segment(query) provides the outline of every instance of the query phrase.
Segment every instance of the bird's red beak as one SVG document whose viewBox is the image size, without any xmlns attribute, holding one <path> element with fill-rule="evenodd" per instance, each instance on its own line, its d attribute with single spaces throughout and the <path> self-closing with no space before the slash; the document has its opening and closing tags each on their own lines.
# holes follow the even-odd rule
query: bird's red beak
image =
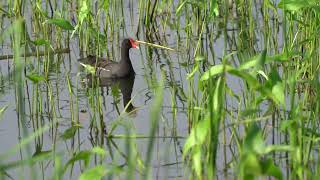
<svg viewBox="0 0 320 180">
<path fill-rule="evenodd" d="M 136 48 L 139 49 L 138 42 L 135 41 L 131 38 L 129 39 L 131 44 L 132 48 Z"/>
</svg>

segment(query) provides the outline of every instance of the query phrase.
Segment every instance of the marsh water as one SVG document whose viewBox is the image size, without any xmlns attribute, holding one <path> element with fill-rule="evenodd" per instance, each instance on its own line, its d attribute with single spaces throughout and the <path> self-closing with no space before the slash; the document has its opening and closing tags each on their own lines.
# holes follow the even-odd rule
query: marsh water
<svg viewBox="0 0 320 180">
<path fill-rule="evenodd" d="M 129 153 L 135 154 L 135 170 L 134 175 L 137 179 L 144 177 L 143 170 L 148 151 L 149 142 L 153 140 L 153 148 L 151 154 L 151 169 L 152 179 L 187 179 L 190 174 L 190 167 L 183 159 L 183 146 L 190 132 L 192 119 L 189 115 L 190 100 L 195 104 L 200 104 L 200 99 L 187 99 L 191 97 L 200 97 L 201 91 L 197 91 L 200 75 L 196 73 L 193 78 L 189 78 L 197 61 L 207 60 L 199 68 L 200 73 L 206 71 L 213 65 L 221 63 L 226 54 L 235 53 L 230 63 L 237 66 L 245 59 L 258 55 L 266 48 L 271 55 L 279 53 L 283 47 L 282 25 L 272 13 L 268 23 L 260 11 L 261 3 L 257 2 L 248 13 L 255 22 L 244 20 L 235 13 L 235 8 L 230 4 L 228 20 L 220 15 L 203 25 L 192 21 L 192 15 L 185 11 L 180 16 L 176 16 L 176 8 L 180 5 L 179 1 L 173 1 L 170 8 L 164 3 L 159 2 L 160 10 L 154 12 L 150 27 L 146 27 L 142 20 L 147 21 L 144 17 L 141 2 L 125 1 L 111 3 L 110 7 L 114 12 L 107 15 L 99 13 L 100 1 L 92 1 L 91 10 L 98 25 L 97 29 L 105 38 L 104 47 L 89 39 L 97 35 L 83 26 L 82 33 L 75 33 L 71 38 L 71 31 L 50 29 L 44 32 L 34 27 L 45 23 L 32 14 L 33 4 L 25 3 L 24 16 L 28 36 L 33 40 L 45 37 L 50 43 L 50 49 L 68 49 L 68 52 L 25 57 L 21 58 L 25 63 L 24 75 L 29 76 L 35 72 L 48 77 L 46 81 L 32 81 L 32 78 L 24 78 L 24 89 L 25 123 L 19 122 L 19 114 L 17 110 L 17 92 L 15 88 L 13 60 L 9 58 L 0 61 L 1 79 L 1 91 L 0 107 L 7 107 L 0 121 L 0 154 L 12 152 L 2 163 L 19 161 L 41 153 L 54 151 L 61 155 L 61 164 L 66 164 L 76 154 L 99 146 L 107 153 L 102 157 L 98 154 L 90 158 L 87 165 L 82 161 L 76 161 L 66 169 L 62 179 L 78 179 L 81 173 L 87 169 L 103 163 L 108 167 L 118 173 L 105 177 L 112 179 L 126 179 L 126 175 L 120 172 L 128 166 Z M 78 59 L 97 53 L 118 62 L 120 55 L 120 45 L 122 40 L 128 37 L 172 48 L 174 51 L 151 46 L 141 43 L 138 49 L 130 49 L 130 56 L 136 75 L 116 80 L 101 80 L 95 85 L 87 70 L 79 64 Z M 234 129 L 230 126 L 237 117 L 237 112 L 242 110 L 244 105 L 240 103 L 233 97 L 226 95 L 226 119 L 219 129 L 219 138 L 217 154 L 217 178 L 224 179 L 236 177 L 237 173 L 233 164 L 238 146 L 233 140 L 235 131 L 242 135 L 245 126 L 240 126 Z M 43 162 L 37 162 L 31 166 L 13 168 L 7 171 L 8 178 L 17 179 L 46 179 L 52 175 L 55 170 L 55 165 L 51 159 Z M 40 1 L 37 5 L 43 7 L 49 16 L 57 16 L 66 15 L 74 26 L 77 21 L 76 14 L 79 9 L 72 9 L 66 12 L 61 2 L 57 1 L 54 6 L 56 11 L 51 12 L 47 1 Z M 266 121 L 262 122 L 268 144 L 281 144 L 286 137 L 280 132 L 278 123 Z M 153 102 L 158 95 L 156 89 L 163 82 L 163 99 L 158 117 L 155 136 L 150 137 Z M 239 97 L 244 96 L 244 81 L 236 77 L 227 75 L 227 86 Z M 10 38 L 5 38 L 0 47 L 0 56 L 13 54 Z M 32 139 L 29 148 L 21 147 L 13 148 L 24 141 L 27 135 L 39 133 L 45 125 L 49 127 Z M 284 174 L 289 173 L 285 163 L 284 153 L 274 154 Z M 1 18 L 1 32 L 12 24 L 11 18 Z M 267 113 L 268 103 L 260 105 L 261 114 Z M 32 52 L 36 47 L 24 46 L 27 52 Z M 44 51 L 44 47 L 37 47 L 39 51 Z M 3 3 L 4 9 L 9 6 Z M 70 7 L 76 6 L 70 2 Z M 32 175 L 30 169 L 36 172 Z M 255 27 L 252 32 L 253 23 Z M 265 118 L 270 120 L 271 116 Z"/>
</svg>

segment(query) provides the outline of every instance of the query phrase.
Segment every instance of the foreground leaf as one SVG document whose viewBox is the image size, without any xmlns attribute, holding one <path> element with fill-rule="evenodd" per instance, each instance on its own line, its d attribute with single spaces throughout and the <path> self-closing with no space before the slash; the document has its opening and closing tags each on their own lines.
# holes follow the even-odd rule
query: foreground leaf
<svg viewBox="0 0 320 180">
<path fill-rule="evenodd" d="M 37 73 L 33 73 L 26 76 L 26 77 L 30 80 L 35 83 L 39 83 L 40 81 L 44 81 L 45 79 L 46 78 L 42 75 L 36 74 Z"/>
<path fill-rule="evenodd" d="M 107 170 L 103 165 L 99 165 L 95 167 L 86 171 L 83 173 L 81 175 L 79 179 L 80 180 L 98 180 L 102 179 L 102 177 L 106 175 L 108 171 Z"/>
<path fill-rule="evenodd" d="M 227 71 L 234 69 L 232 66 L 219 64 L 219 65 L 212 66 L 211 68 L 202 75 L 200 80 L 203 81 L 207 80 L 212 77 L 222 73 L 222 72 Z"/>
<path fill-rule="evenodd" d="M 50 45 L 50 42 L 48 40 L 42 39 L 37 39 L 31 42 L 33 43 L 33 44 L 37 46 L 46 45 Z"/>
<path fill-rule="evenodd" d="M 78 126 L 73 126 L 71 127 L 64 131 L 64 132 L 61 136 L 62 139 L 65 140 L 69 139 L 73 137 L 74 137 L 74 136 L 76 132 L 80 127 Z"/>
<path fill-rule="evenodd" d="M 65 30 L 74 30 L 74 28 L 69 21 L 66 20 L 61 18 L 57 18 L 53 19 L 50 19 L 46 21 L 47 23 L 56 25 L 57 26 Z"/>
</svg>

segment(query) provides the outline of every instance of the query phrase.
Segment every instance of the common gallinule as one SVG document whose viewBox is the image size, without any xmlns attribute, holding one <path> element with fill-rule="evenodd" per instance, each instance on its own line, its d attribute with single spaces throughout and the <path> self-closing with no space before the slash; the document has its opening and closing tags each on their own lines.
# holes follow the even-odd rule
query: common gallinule
<svg viewBox="0 0 320 180">
<path fill-rule="evenodd" d="M 94 56 L 89 56 L 86 58 L 80 59 L 81 63 L 92 65 L 90 66 L 96 67 L 96 74 L 98 77 L 105 78 L 120 78 L 125 77 L 131 74 L 135 74 L 129 55 L 129 50 L 132 48 L 137 48 L 138 50 L 138 42 L 137 42 L 131 38 L 127 38 L 129 39 L 125 39 L 122 41 L 121 50 L 121 60 L 118 62 L 116 62 L 102 58 Z"/>
</svg>

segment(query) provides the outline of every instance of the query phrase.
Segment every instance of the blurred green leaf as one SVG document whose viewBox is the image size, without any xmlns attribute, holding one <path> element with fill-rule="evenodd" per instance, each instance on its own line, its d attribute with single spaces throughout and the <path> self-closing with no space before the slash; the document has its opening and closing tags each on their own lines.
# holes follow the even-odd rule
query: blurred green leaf
<svg viewBox="0 0 320 180">
<path fill-rule="evenodd" d="M 263 140 L 262 135 L 260 129 L 257 125 L 253 123 L 248 131 L 246 136 L 245 139 L 244 143 L 243 150 L 245 153 L 253 153 L 262 154 L 264 151 L 265 146 Z"/>
<path fill-rule="evenodd" d="M 265 154 L 267 154 L 273 152 L 282 152 L 280 151 L 285 152 L 294 151 L 294 147 L 293 147 L 290 145 L 270 145 L 266 147 L 264 153 Z"/>
<path fill-rule="evenodd" d="M 257 65 L 258 63 L 259 56 L 258 55 L 253 57 L 252 58 L 247 61 L 246 61 L 240 65 L 239 70 L 245 70 L 253 67 Z"/>
<path fill-rule="evenodd" d="M 269 79 L 266 83 L 265 86 L 265 90 L 270 92 L 267 94 L 266 95 L 270 98 L 274 100 L 276 104 L 280 104 L 284 105 L 285 103 L 285 92 L 284 85 L 282 81 L 278 71 L 276 67 L 273 67 L 268 77 L 269 77 Z M 271 93 L 273 94 L 270 94 Z"/>
<path fill-rule="evenodd" d="M 199 55 L 198 54 L 195 58 L 195 61 L 200 62 L 204 61 L 206 59 L 205 56 Z"/>
<path fill-rule="evenodd" d="M 255 74 L 256 73 L 263 72 L 264 75 L 263 69 L 264 71 L 264 67 L 266 60 L 266 56 L 267 52 L 266 49 L 262 51 L 258 59 L 258 62 L 254 69 Z"/>
<path fill-rule="evenodd" d="M 109 0 L 105 0 L 104 2 L 103 0 L 103 7 L 106 12 L 110 11 L 109 10 L 110 2 Z"/>
<path fill-rule="evenodd" d="M 240 65 L 239 70 L 244 70 L 254 67 L 255 69 L 255 71 L 261 70 L 262 69 L 264 64 L 265 64 L 267 58 L 266 57 L 266 50 L 263 50 L 261 53 L 261 54 L 255 56 L 246 61 Z"/>
<path fill-rule="evenodd" d="M 42 75 L 35 73 L 33 73 L 26 76 L 29 80 L 30 80 L 35 83 L 39 83 L 41 81 L 45 81 L 45 77 Z"/>
<path fill-rule="evenodd" d="M 213 96 L 213 103 L 212 105 L 214 113 L 216 113 L 216 117 L 220 111 L 219 110 L 221 109 L 223 100 L 222 98 L 224 97 L 224 85 L 223 83 L 225 82 L 220 76 L 216 82 L 215 88 Z M 209 118 L 213 118 L 212 116 Z M 218 119 L 217 117 L 216 119 Z"/>
<path fill-rule="evenodd" d="M 52 153 L 52 150 L 47 150 L 49 151 L 37 151 L 31 156 L 33 157 L 43 155 L 47 155 Z"/>
<path fill-rule="evenodd" d="M 256 176 L 272 176 L 282 180 L 282 173 L 279 167 L 276 166 L 270 158 L 265 159 L 264 156 L 269 153 L 273 150 L 282 150 L 286 151 L 291 148 L 288 146 L 283 146 L 279 145 L 275 146 L 269 145 L 271 146 L 266 146 L 264 142 L 260 128 L 256 124 L 252 124 L 250 128 L 249 128 L 242 147 L 240 165 L 239 163 L 241 174 L 245 179 L 251 179 Z"/>
<path fill-rule="evenodd" d="M 67 140 L 68 139 L 73 138 L 76 132 L 80 127 L 78 126 L 73 126 L 65 130 L 63 134 L 60 136 L 63 140 Z"/>
<path fill-rule="evenodd" d="M 69 21 L 66 20 L 61 18 L 56 18 L 54 19 L 48 19 L 46 22 L 50 24 L 53 24 L 65 30 L 74 30 L 74 28 Z"/>
<path fill-rule="evenodd" d="M 87 1 L 80 1 L 82 2 L 79 14 L 79 21 L 80 25 L 82 24 L 85 19 L 86 19 L 90 12 L 90 11 L 87 5 Z"/>
<path fill-rule="evenodd" d="M 198 177 L 201 177 L 202 171 L 202 165 L 201 152 L 201 148 L 198 146 L 196 146 L 193 150 L 192 156 L 193 168 L 194 168 L 196 173 Z"/>
<path fill-rule="evenodd" d="M 269 80 L 268 76 L 266 75 L 264 71 L 260 70 L 256 72 L 261 75 L 267 80 Z"/>
<path fill-rule="evenodd" d="M 240 164 L 241 168 L 241 172 L 243 173 L 244 179 L 253 179 L 249 177 L 253 175 L 255 175 L 256 176 L 260 174 L 261 174 L 261 168 L 260 166 L 258 157 L 255 154 L 251 153 L 247 153 L 243 155 L 242 156 Z"/>
<path fill-rule="evenodd" d="M 254 89 L 260 86 L 260 83 L 259 82 L 255 77 L 248 73 L 244 71 L 240 71 L 236 69 L 230 69 L 229 72 L 231 74 L 239 77 L 246 81 L 250 87 Z"/>
<path fill-rule="evenodd" d="M 191 132 L 184 145 L 183 151 L 185 155 L 193 146 L 197 145 L 201 145 L 205 140 L 209 130 L 210 122 L 210 118 L 209 114 L 207 115 L 206 115 L 205 119 L 202 120 L 198 123 L 196 125 L 191 131 Z"/>
<path fill-rule="evenodd" d="M 65 171 L 70 164 L 74 164 L 76 161 L 83 160 L 86 167 L 88 166 L 90 159 L 91 155 L 91 151 L 86 150 L 82 151 L 81 151 L 74 155 L 68 162 L 65 167 Z"/>
<path fill-rule="evenodd" d="M 48 40 L 42 39 L 37 39 L 34 41 L 32 41 L 33 44 L 37 46 L 46 45 L 50 45 L 50 42 Z"/>
<path fill-rule="evenodd" d="M 243 71 L 234 68 L 234 67 L 228 65 L 224 65 L 220 64 L 218 65 L 212 66 L 211 68 L 202 75 L 200 79 L 201 81 L 205 81 L 212 77 L 213 77 L 224 72 L 224 71 L 241 78 L 247 82 L 251 88 L 255 88 L 254 89 L 260 86 L 260 84 L 258 80 L 253 76 L 246 72 L 242 70 Z"/>
<path fill-rule="evenodd" d="M 192 78 L 193 76 L 194 78 L 194 74 L 198 71 L 198 64 L 196 64 L 193 68 L 192 72 L 187 74 L 187 78 L 186 79 L 188 80 Z"/>
<path fill-rule="evenodd" d="M 203 81 L 208 80 L 208 79 L 224 72 L 224 70 L 227 71 L 234 69 L 232 66 L 219 64 L 219 65 L 212 66 L 212 67 L 201 76 L 200 80 Z"/>
<path fill-rule="evenodd" d="M 211 0 L 210 8 L 209 19 L 213 19 L 215 17 L 219 15 L 219 9 L 218 11 L 219 6 L 218 5 L 218 1 L 216 0 Z"/>
<path fill-rule="evenodd" d="M 39 162 L 43 162 L 45 160 L 51 159 L 53 156 L 52 152 L 46 152 L 39 154 L 35 156 L 28 158 L 16 161 L 3 163 L 0 163 L 0 170 L 1 172 L 7 170 L 11 169 L 10 170 L 14 169 L 16 167 L 21 167 L 26 165 L 31 166 L 32 166 Z M 62 155 L 59 153 L 55 154 L 58 155 Z M 0 174 L 1 176 L 1 173 Z"/>
<path fill-rule="evenodd" d="M 88 72 L 94 75 L 96 72 L 95 66 L 94 68 L 93 66 L 86 64 L 84 64 L 80 62 L 79 64 L 83 66 L 87 72 Z M 102 69 L 104 68 L 99 68 Z"/>
<path fill-rule="evenodd" d="M 296 121 L 290 120 L 283 120 L 282 122 L 281 120 L 280 129 L 283 133 L 284 132 L 293 128 L 296 128 L 296 123 L 297 125 Z"/>
<path fill-rule="evenodd" d="M 271 160 L 273 159 L 268 158 L 267 160 L 263 160 L 261 161 L 262 173 L 263 175 L 272 176 L 281 180 L 282 178 L 283 180 L 281 169 L 275 165 L 273 161 Z"/>
<path fill-rule="evenodd" d="M 96 146 L 97 147 L 93 147 L 91 150 L 87 150 L 81 151 L 74 155 L 67 163 L 64 168 L 64 171 L 66 171 L 69 165 L 73 165 L 76 161 L 80 161 L 80 160 L 84 161 L 85 167 L 87 167 L 88 166 L 92 155 L 95 154 L 101 155 L 103 158 L 106 154 L 106 151 L 100 147 Z M 114 168 L 117 169 L 117 167 Z"/>
<path fill-rule="evenodd" d="M 262 53 L 251 58 L 240 65 L 239 70 L 246 70 L 255 67 L 256 72 L 257 71 L 262 70 L 262 68 L 264 64 L 268 64 L 273 62 L 277 62 L 281 63 L 282 62 L 286 62 L 290 60 L 292 56 L 297 55 L 297 53 L 293 52 L 290 53 L 292 54 L 287 55 L 287 53 L 285 53 L 269 56 L 266 55 L 266 51 L 264 50 Z"/>
<path fill-rule="evenodd" d="M 308 7 L 310 5 L 308 1 L 304 0 L 281 0 L 278 4 L 278 6 L 279 8 L 291 11 L 297 11 L 301 9 L 302 8 Z"/>
<path fill-rule="evenodd" d="M 79 180 L 101 180 L 103 176 L 105 176 L 106 175 L 108 171 L 105 167 L 106 166 L 100 165 L 99 165 L 95 167 L 87 170 L 83 173 L 80 175 Z"/>
<path fill-rule="evenodd" d="M 288 53 L 283 53 L 281 54 L 277 54 L 272 56 L 268 56 L 266 59 L 266 61 L 267 63 L 272 62 L 285 62 L 290 60 L 291 58 L 289 56 L 292 56 L 296 54 L 297 53 L 291 53 L 293 54 L 288 56 L 287 54 Z"/>
<path fill-rule="evenodd" d="M 272 92 L 275 97 L 277 101 L 278 102 L 283 105 L 285 105 L 285 92 L 283 83 L 279 82 L 277 82 L 272 88 Z"/>
<path fill-rule="evenodd" d="M 91 150 L 93 154 L 94 153 L 100 155 L 104 157 L 106 155 L 106 151 L 102 148 L 98 146 L 95 147 L 91 149 L 93 150 Z"/>
</svg>

